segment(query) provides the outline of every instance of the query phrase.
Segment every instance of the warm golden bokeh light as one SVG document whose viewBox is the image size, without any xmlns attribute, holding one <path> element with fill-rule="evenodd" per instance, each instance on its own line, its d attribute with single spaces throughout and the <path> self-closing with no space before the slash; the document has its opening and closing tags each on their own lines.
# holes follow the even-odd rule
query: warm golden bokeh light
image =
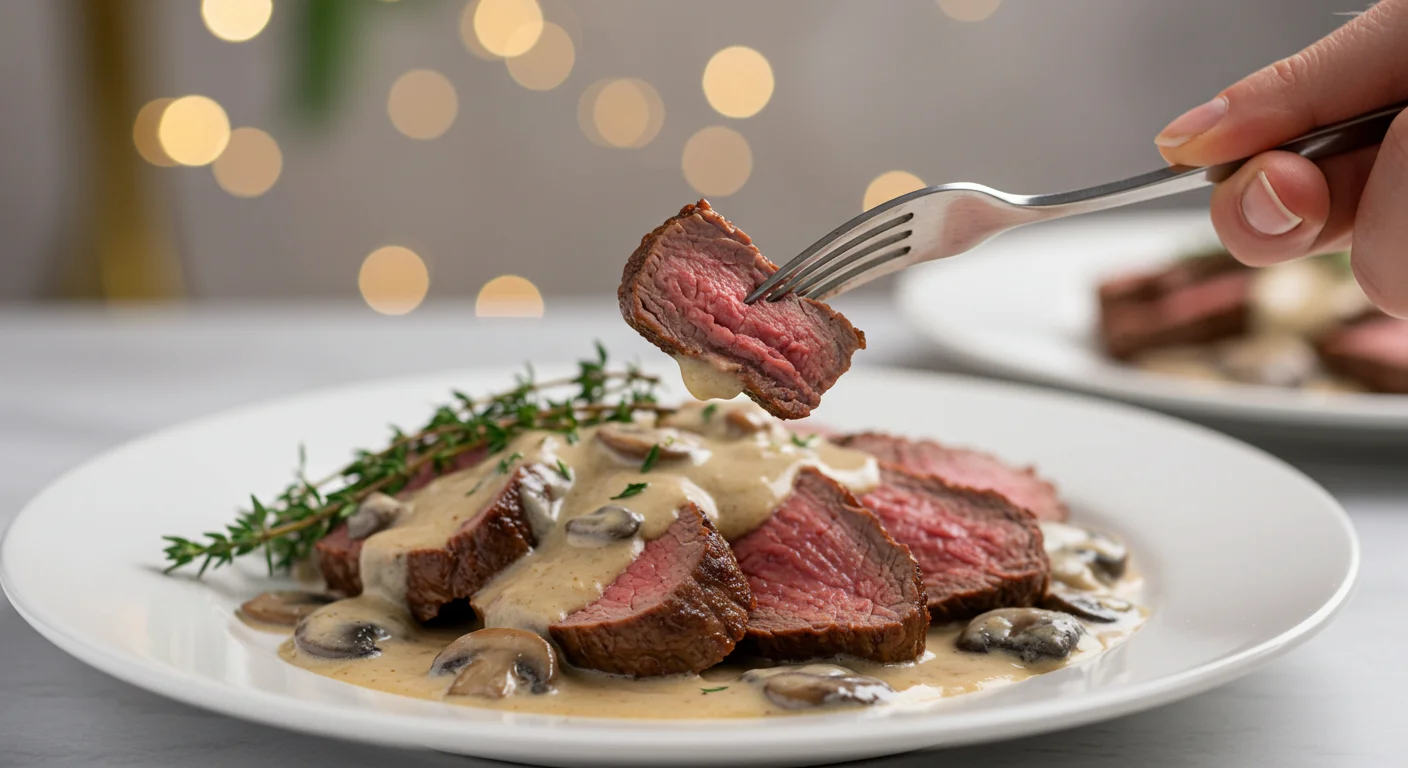
<svg viewBox="0 0 1408 768">
<path fill-rule="evenodd" d="M 178 163 L 190 166 L 202 166 L 213 162 L 224 150 L 229 140 L 230 128 L 226 113 L 219 104 L 204 96 L 192 95 L 179 98 L 171 102 L 161 114 L 157 135 L 162 148 L 168 156 Z"/>
<path fill-rule="evenodd" d="M 522 55 L 534 47 L 542 33 L 544 24 L 541 8 L 535 0 L 480 0 L 473 14 L 473 29 L 478 42 L 492 54 L 506 58 Z"/>
<path fill-rule="evenodd" d="M 636 78 L 621 78 L 597 81 L 584 92 L 579 104 L 578 117 L 582 132 L 593 142 L 602 146 L 622 148 L 639 148 L 645 146 L 657 136 L 663 124 L 665 115 L 663 102 L 658 93 L 650 84 Z"/>
<path fill-rule="evenodd" d="M 420 305 L 428 292 L 429 284 L 429 275 L 425 264 L 415 252 L 400 246 L 385 246 L 371 253 L 364 261 L 359 271 L 358 284 L 362 297 L 373 310 L 385 315 L 402 315 L 410 312 Z"/>
<path fill-rule="evenodd" d="M 226 191 L 235 196 L 248 198 L 257 197 L 268 191 L 277 181 L 281 173 L 283 161 L 282 154 L 277 143 L 268 133 L 256 128 L 242 127 L 231 132 L 229 144 L 212 166 L 212 172 L 218 184 Z"/>
<path fill-rule="evenodd" d="M 488 282 L 481 289 L 477 297 L 475 311 L 477 317 L 542 317 L 544 313 L 544 303 L 538 288 L 530 281 L 517 275 L 503 275 Z"/>
<path fill-rule="evenodd" d="M 1003 0 L 937 0 L 939 6 L 944 13 L 955 20 L 965 22 L 977 22 L 989 18 L 998 8 Z"/>
<path fill-rule="evenodd" d="M 392 122 L 399 131 L 410 138 L 425 140 L 435 139 L 443 135 L 452 125 L 457 115 L 457 96 L 454 87 L 445 76 L 433 70 L 420 69 L 407 72 L 397 79 L 390 89 L 388 100 L 388 113 Z"/>
<path fill-rule="evenodd" d="M 526 88 L 539 91 L 551 90 L 561 84 L 569 75 L 575 62 L 575 49 L 572 39 L 562 27 L 552 23 L 546 23 L 543 27 L 537 44 L 524 54 L 506 60 L 506 67 L 515 81 Z"/>
<path fill-rule="evenodd" d="M 159 98 L 145 104 L 138 112 L 134 121 L 133 134 L 134 144 L 139 153 L 147 162 L 160 167 L 171 167 L 179 164 L 170 157 L 162 147 L 158 135 L 159 124 L 166 108 L 175 100 L 171 98 Z"/>
<path fill-rule="evenodd" d="M 201 0 L 201 15 L 209 31 L 218 38 L 231 42 L 242 42 L 257 36 L 269 22 L 273 8 L 272 0 Z"/>
<path fill-rule="evenodd" d="M 466 5 L 461 15 L 460 20 L 459 34 L 463 45 L 472 55 L 483 60 L 490 61 L 499 60 L 503 58 L 491 52 L 482 45 L 475 31 L 475 15 L 481 0 L 470 0 Z"/>
<path fill-rule="evenodd" d="M 745 118 L 753 116 L 763 109 L 771 98 L 774 88 L 774 76 L 769 63 L 763 55 L 755 50 L 744 46 L 733 46 L 720 51 L 711 58 L 705 68 L 702 84 L 707 100 L 714 109 L 725 116 L 735 118 Z"/>
<path fill-rule="evenodd" d="M 744 137 L 733 129 L 721 126 L 712 126 L 703 129 L 692 136 L 686 143 L 682 157 L 682 167 L 685 178 L 696 191 L 706 196 L 721 197 L 735 193 L 746 183 L 752 171 L 752 156 L 750 146 Z"/>
<path fill-rule="evenodd" d="M 865 191 L 863 201 L 863 210 L 868 210 L 880 204 L 905 194 L 924 188 L 925 184 L 920 178 L 908 172 L 897 170 L 884 173 L 872 180 Z"/>
</svg>

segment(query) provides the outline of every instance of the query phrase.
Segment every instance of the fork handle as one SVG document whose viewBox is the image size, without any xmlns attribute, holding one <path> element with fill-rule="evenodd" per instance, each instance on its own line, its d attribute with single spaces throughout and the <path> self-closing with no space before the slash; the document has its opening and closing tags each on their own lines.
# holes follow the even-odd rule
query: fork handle
<svg viewBox="0 0 1408 768">
<path fill-rule="evenodd" d="M 1127 179 L 1071 192 L 1031 196 L 1023 201 L 1025 205 L 1045 209 L 1050 218 L 1100 211 L 1164 197 L 1216 184 L 1228 178 L 1252 158 L 1248 157 L 1217 165 L 1201 167 L 1175 165 Z M 1381 143 L 1394 119 L 1408 107 L 1407 101 L 1383 108 L 1315 130 L 1275 148 L 1317 160 Z"/>
</svg>

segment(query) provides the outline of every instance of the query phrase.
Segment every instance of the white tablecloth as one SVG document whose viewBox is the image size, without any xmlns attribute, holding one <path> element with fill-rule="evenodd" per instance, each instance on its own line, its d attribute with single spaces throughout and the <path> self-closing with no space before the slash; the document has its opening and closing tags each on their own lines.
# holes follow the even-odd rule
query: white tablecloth
<svg viewBox="0 0 1408 768">
<path fill-rule="evenodd" d="M 143 432 L 212 411 L 313 387 L 444 368 L 579 358 L 597 337 L 618 353 L 651 354 L 620 321 L 612 302 L 553 307 L 545 320 L 479 321 L 463 308 L 427 309 L 403 318 L 381 318 L 360 307 L 239 306 L 136 313 L 12 308 L 0 311 L 0 525 L 6 525 L 28 499 L 66 468 Z M 996 745 L 907 755 L 864 763 L 877 766 L 974 765 L 1032 768 L 1105 765 L 1403 766 L 1408 763 L 1404 747 L 1408 680 L 1408 459 L 1400 449 L 1362 450 L 1283 441 L 1267 445 L 1326 485 L 1351 512 L 1365 547 L 1359 592 L 1332 627 L 1284 660 L 1218 690 L 1152 711 L 1080 729 Z M 442 755 L 349 744 L 243 722 L 163 699 L 92 670 L 44 641 L 0 600 L 0 766 L 240 766 L 327 765 L 464 766 L 490 763 Z M 858 357 L 858 365 L 941 366 L 883 301 L 841 306 L 868 334 L 872 347 Z"/>
</svg>

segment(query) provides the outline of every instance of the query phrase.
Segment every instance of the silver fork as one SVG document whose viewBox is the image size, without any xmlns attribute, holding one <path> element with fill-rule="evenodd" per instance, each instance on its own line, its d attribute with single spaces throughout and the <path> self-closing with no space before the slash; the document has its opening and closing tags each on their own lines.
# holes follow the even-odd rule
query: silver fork
<svg viewBox="0 0 1408 768">
<path fill-rule="evenodd" d="M 1207 167 L 1172 166 L 1120 181 L 1066 193 L 1042 195 L 1015 195 L 972 183 L 946 184 L 919 190 L 888 201 L 844 223 L 783 266 L 745 298 L 750 304 L 763 297 L 773 302 L 791 293 L 823 301 L 885 275 L 916 264 L 958 255 L 1003 232 L 1027 224 L 1105 210 L 1193 190 L 1225 180 L 1250 158 Z M 1315 160 L 1381 143 L 1393 119 L 1408 106 L 1407 101 L 1316 130 L 1277 148 Z"/>
</svg>

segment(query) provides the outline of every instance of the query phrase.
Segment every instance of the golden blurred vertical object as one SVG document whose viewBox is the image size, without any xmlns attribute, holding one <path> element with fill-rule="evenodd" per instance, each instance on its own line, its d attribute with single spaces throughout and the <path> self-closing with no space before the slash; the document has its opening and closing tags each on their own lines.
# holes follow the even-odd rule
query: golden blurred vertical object
<svg viewBox="0 0 1408 768">
<path fill-rule="evenodd" d="M 178 299 L 185 294 L 179 263 L 166 235 L 156 226 L 158 215 L 142 179 L 149 172 L 132 142 L 132 125 L 140 105 L 133 91 L 138 68 L 136 52 L 145 48 L 134 40 L 140 28 L 132 13 L 143 6 L 124 0 L 78 0 L 75 9 L 81 65 L 81 92 L 88 117 L 86 124 L 88 196 L 68 262 L 61 269 L 59 291 L 64 298 L 99 298 L 111 301 Z"/>
</svg>

